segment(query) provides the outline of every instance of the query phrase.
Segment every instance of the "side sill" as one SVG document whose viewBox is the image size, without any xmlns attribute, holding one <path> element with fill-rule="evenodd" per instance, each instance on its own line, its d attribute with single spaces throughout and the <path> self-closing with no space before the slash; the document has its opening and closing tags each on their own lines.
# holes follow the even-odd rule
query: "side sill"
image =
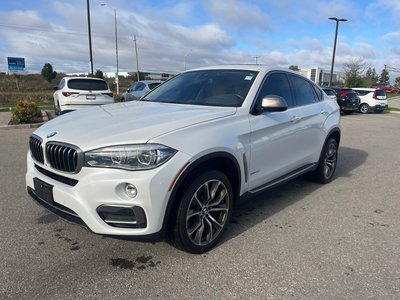
<svg viewBox="0 0 400 300">
<path fill-rule="evenodd" d="M 271 181 L 264 184 L 248 192 L 249 194 L 253 194 L 258 193 L 265 190 L 281 184 L 297 177 L 304 173 L 315 170 L 317 166 L 317 163 L 313 163 L 297 169 L 289 173 Z"/>
</svg>

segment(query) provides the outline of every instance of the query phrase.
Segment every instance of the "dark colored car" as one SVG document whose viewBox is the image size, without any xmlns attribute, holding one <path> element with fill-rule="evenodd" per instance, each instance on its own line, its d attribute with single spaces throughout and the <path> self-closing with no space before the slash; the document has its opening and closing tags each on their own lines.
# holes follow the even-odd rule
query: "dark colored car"
<svg viewBox="0 0 400 300">
<path fill-rule="evenodd" d="M 337 96 L 337 102 L 340 107 L 341 111 L 346 114 L 350 114 L 354 111 L 358 111 L 360 103 L 360 99 L 355 91 L 350 88 L 345 88 L 331 87 L 331 89 L 335 91 Z"/>
</svg>

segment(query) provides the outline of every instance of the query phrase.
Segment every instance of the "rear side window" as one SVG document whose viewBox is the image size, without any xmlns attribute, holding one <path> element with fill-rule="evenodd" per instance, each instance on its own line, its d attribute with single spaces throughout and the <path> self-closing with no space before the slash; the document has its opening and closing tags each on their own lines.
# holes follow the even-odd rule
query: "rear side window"
<svg viewBox="0 0 400 300">
<path fill-rule="evenodd" d="M 148 85 L 151 90 L 158 86 L 160 83 L 151 83 Z"/>
<path fill-rule="evenodd" d="M 317 87 L 314 85 L 312 85 L 317 96 L 319 102 L 320 101 L 323 99 L 323 94 L 321 90 Z"/>
<path fill-rule="evenodd" d="M 332 90 L 324 90 L 325 93 L 330 96 L 336 96 L 336 93 Z"/>
<path fill-rule="evenodd" d="M 81 90 L 90 90 L 95 91 L 104 90 L 108 90 L 108 87 L 106 81 L 87 79 L 72 79 L 68 81 L 68 88 L 72 89 Z"/>
<path fill-rule="evenodd" d="M 282 73 L 271 73 L 266 79 L 259 94 L 257 101 L 260 104 L 263 98 L 269 95 L 276 95 L 281 97 L 285 99 L 287 103 L 288 107 L 293 107 L 294 105 L 291 93 L 291 90 L 288 79 L 286 75 Z"/>
<path fill-rule="evenodd" d="M 294 94 L 297 105 L 298 106 L 300 106 L 309 104 L 314 103 L 319 101 L 312 86 L 307 80 L 302 78 L 298 76 L 290 75 L 290 76 L 294 90 Z"/>
</svg>

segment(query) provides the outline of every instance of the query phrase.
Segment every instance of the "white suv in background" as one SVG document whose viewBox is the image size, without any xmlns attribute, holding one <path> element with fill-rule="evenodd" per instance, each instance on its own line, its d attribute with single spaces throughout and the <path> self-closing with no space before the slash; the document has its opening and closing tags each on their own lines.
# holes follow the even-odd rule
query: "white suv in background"
<svg viewBox="0 0 400 300">
<path fill-rule="evenodd" d="M 26 178 L 27 192 L 39 203 L 55 213 L 88 227 L 93 233 L 159 241 L 166 233 L 176 247 L 192 253 L 203 253 L 217 244 L 227 226 L 237 199 L 260 192 L 305 173 L 317 182 L 326 183 L 332 180 L 337 164 L 339 143 L 341 138 L 339 106 L 311 81 L 297 73 L 284 69 L 273 69 L 259 65 L 234 65 L 201 68 L 184 72 L 157 87 L 140 100 L 82 110 L 53 119 L 40 127 L 30 136 Z"/>
<path fill-rule="evenodd" d="M 383 111 L 388 108 L 388 104 L 387 99 L 386 92 L 384 89 L 368 88 L 351 88 L 356 92 L 357 92 L 360 99 L 360 103 L 359 108 L 360 112 L 364 114 L 368 113 L 372 111 L 379 113 Z"/>
<path fill-rule="evenodd" d="M 57 86 L 53 95 L 56 115 L 63 114 L 63 113 L 88 107 L 89 106 L 109 104 L 115 102 L 113 95 L 107 84 L 103 79 L 82 77 L 64 77 Z"/>
</svg>

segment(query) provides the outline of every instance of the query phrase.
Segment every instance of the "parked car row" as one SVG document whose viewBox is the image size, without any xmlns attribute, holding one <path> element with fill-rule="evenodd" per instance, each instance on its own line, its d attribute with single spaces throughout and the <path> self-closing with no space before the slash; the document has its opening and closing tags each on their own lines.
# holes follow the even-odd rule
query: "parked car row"
<svg viewBox="0 0 400 300">
<path fill-rule="evenodd" d="M 105 80 L 97 78 L 77 77 L 64 77 L 54 89 L 55 91 L 53 95 L 55 112 L 58 115 L 71 111 L 86 107 L 108 104 L 115 102 L 113 94 Z M 160 81 L 152 80 L 145 80 L 143 81 L 134 82 L 121 97 L 121 102 L 137 100 L 153 89 L 161 83 Z"/>
<path fill-rule="evenodd" d="M 331 87 L 329 88 L 323 88 L 324 91 L 331 99 L 336 100 L 342 112 L 346 114 L 350 114 L 355 111 L 358 111 L 364 114 L 368 113 L 373 111 L 377 113 L 381 113 L 383 111 L 388 108 L 388 104 L 385 89 L 375 88 L 345 88 Z"/>
</svg>

